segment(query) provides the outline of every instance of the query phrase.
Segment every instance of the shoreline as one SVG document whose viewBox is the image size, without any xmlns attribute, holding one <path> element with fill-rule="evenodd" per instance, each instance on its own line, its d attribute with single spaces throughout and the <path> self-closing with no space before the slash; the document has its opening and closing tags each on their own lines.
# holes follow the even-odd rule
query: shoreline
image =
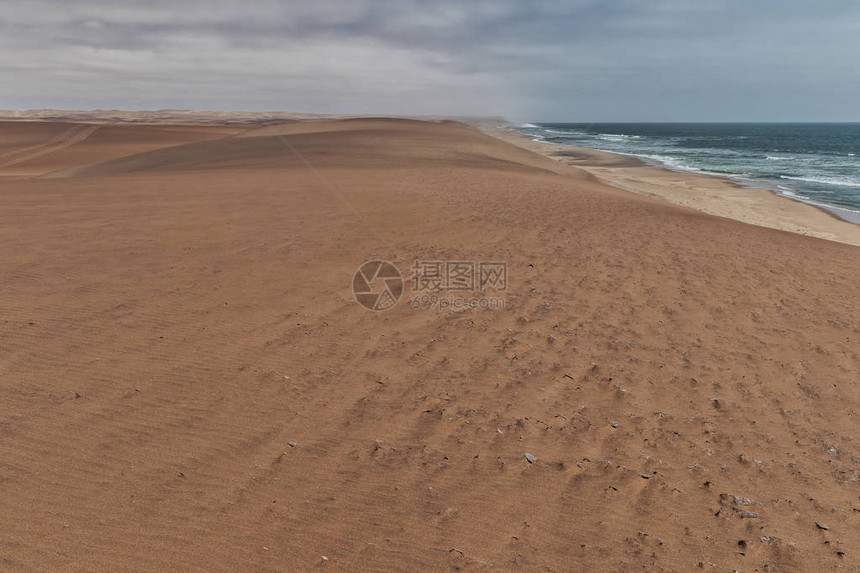
<svg viewBox="0 0 860 573">
<path fill-rule="evenodd" d="M 836 218 L 837 220 L 854 224 L 860 226 L 860 211 L 845 207 L 818 202 L 798 195 L 794 196 L 790 193 L 782 193 L 778 190 L 747 179 L 714 173 L 710 173 L 694 169 L 686 169 L 679 167 L 675 167 L 657 160 L 631 153 L 579 147 L 580 146 L 569 146 L 581 149 L 588 149 L 596 152 L 633 158 L 639 161 L 644 165 L 666 170 L 675 173 L 688 173 L 725 180 L 741 189 L 752 189 L 769 191 L 778 197 L 797 202 L 817 208 Z"/>
<path fill-rule="evenodd" d="M 844 219 L 826 207 L 783 195 L 772 189 L 741 184 L 731 178 L 685 170 L 675 170 L 663 165 L 646 161 L 638 156 L 569 145 L 539 142 L 514 129 L 483 124 L 478 126 L 489 135 L 580 169 L 596 177 L 607 184 L 626 191 L 648 196 L 718 216 L 738 220 L 746 223 L 853 245 L 860 246 L 860 224 Z"/>
</svg>

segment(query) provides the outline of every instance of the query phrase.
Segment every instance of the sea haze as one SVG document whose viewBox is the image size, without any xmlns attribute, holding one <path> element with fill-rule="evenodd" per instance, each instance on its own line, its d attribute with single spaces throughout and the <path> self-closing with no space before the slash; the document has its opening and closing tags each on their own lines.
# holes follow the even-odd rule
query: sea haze
<svg viewBox="0 0 860 573">
<path fill-rule="evenodd" d="M 675 170 L 690 171 L 731 178 L 741 184 L 771 189 L 780 194 L 824 207 L 852 222 L 860 223 L 860 123 L 821 124 L 803 123 L 569 123 L 518 124 L 512 127 L 540 142 L 572 145 L 637 156 L 649 162 Z"/>
</svg>

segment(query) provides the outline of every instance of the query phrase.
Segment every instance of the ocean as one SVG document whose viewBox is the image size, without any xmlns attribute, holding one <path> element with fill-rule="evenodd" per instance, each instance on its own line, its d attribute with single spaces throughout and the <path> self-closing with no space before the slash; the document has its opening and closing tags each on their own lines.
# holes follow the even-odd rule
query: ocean
<svg viewBox="0 0 860 573">
<path fill-rule="evenodd" d="M 781 195 L 822 207 L 847 220 L 860 224 L 860 123 L 599 123 L 595 124 L 575 123 L 528 123 L 510 126 L 538 141 L 572 145 L 637 156 L 649 163 L 680 171 L 690 171 L 729 178 L 742 185 L 769 189 Z"/>
</svg>

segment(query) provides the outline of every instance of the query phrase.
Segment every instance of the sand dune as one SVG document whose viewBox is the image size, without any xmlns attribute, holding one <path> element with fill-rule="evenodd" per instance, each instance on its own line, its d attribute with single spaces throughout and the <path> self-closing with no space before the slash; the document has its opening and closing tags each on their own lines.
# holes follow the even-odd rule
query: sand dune
<svg viewBox="0 0 860 573">
<path fill-rule="evenodd" d="M 151 150 L 231 136 L 246 130 L 250 126 L 132 126 L 122 125 L 27 122 L 0 122 L 0 176 L 31 177 L 84 166 Z"/>
<path fill-rule="evenodd" d="M 0 169 L 23 163 L 60 150 L 66 147 L 79 143 L 84 140 L 97 130 L 99 126 L 95 125 L 72 125 L 69 129 L 62 131 L 55 136 L 44 142 L 36 145 L 8 152 L 0 158 Z"/>
<path fill-rule="evenodd" d="M 365 119 L 262 126 L 101 126 L 86 138 L 56 150 L 90 129 L 50 123 L 16 124 L 17 135 L 0 135 L 6 166 L 0 172 L 0 559 L 1 570 L 257 571 L 350 570 L 821 571 L 860 566 L 858 411 L 860 358 L 860 248 L 723 219 L 605 186 L 588 173 L 452 123 Z M 392 261 L 407 278 L 414 261 L 506 261 L 510 277 L 503 310 L 415 310 L 407 297 L 386 313 L 359 307 L 350 289 L 356 268 L 374 259 Z"/>
</svg>

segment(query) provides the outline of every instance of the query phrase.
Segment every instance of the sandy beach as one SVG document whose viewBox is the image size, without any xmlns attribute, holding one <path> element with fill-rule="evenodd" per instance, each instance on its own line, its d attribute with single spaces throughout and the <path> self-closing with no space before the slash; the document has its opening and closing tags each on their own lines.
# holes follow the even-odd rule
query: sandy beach
<svg viewBox="0 0 860 573">
<path fill-rule="evenodd" d="M 564 162 L 456 122 L 377 118 L 299 121 L 263 126 L 251 119 L 216 117 L 204 122 L 121 123 L 65 118 L 0 122 L 0 568 L 4 571 L 694 571 L 834 571 L 860 568 L 860 386 L 860 230 L 821 211 L 774 195 L 566 148 Z M 506 282 L 446 294 L 505 299 L 496 308 L 416 308 L 415 269 L 422 262 L 506 264 Z M 403 275 L 403 295 L 390 310 L 370 312 L 355 300 L 356 269 L 376 260 L 389 262 Z"/>
</svg>

